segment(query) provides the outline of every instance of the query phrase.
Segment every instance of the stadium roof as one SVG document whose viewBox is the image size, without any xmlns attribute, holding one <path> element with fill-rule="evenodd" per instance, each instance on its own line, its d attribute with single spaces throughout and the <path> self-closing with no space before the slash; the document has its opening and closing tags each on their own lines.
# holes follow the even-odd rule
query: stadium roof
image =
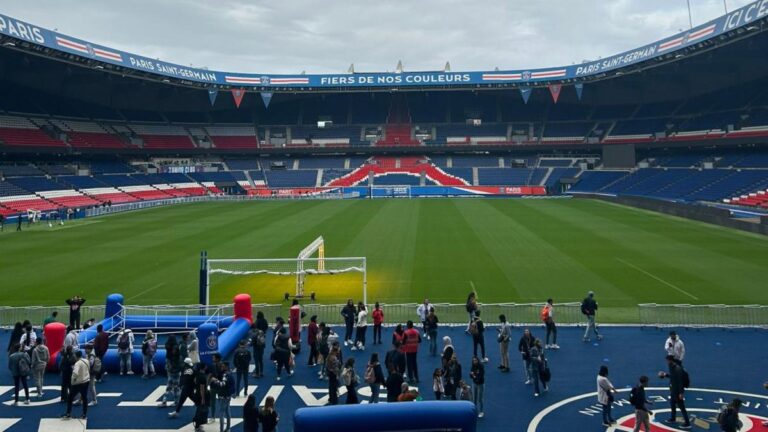
<svg viewBox="0 0 768 432">
<path fill-rule="evenodd" d="M 516 70 L 455 72 L 435 71 L 388 73 L 357 73 L 322 75 L 283 75 L 230 72 L 188 67 L 118 50 L 99 44 L 66 35 L 0 14 L 0 40 L 4 47 L 33 53 L 108 72 L 179 85 L 212 89 L 241 88 L 265 92 L 280 92 L 362 90 L 488 88 L 539 86 L 555 83 L 573 83 L 594 81 L 630 73 L 681 59 L 686 56 L 765 31 L 768 14 L 768 0 L 760 0 L 691 29 L 643 46 L 599 60 L 578 65 Z"/>
</svg>

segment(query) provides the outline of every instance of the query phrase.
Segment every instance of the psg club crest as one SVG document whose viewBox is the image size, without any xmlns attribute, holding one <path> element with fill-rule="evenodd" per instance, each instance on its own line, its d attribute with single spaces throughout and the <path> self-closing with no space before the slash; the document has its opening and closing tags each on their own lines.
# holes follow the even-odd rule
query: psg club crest
<svg viewBox="0 0 768 432">
<path fill-rule="evenodd" d="M 91 44 L 86 44 L 86 48 L 89 55 L 89 56 L 94 57 L 95 57 L 95 51 L 92 46 Z"/>
<path fill-rule="evenodd" d="M 270 85 L 270 77 L 266 76 L 262 76 L 260 79 L 261 84 L 264 85 Z"/>
<path fill-rule="evenodd" d="M 206 345 L 208 349 L 212 350 L 216 350 L 218 347 L 218 343 L 217 338 L 215 334 L 212 334 L 206 338 Z"/>
<path fill-rule="evenodd" d="M 522 72 L 521 76 L 523 80 L 530 80 L 532 77 L 532 73 L 529 71 L 526 71 Z"/>
</svg>

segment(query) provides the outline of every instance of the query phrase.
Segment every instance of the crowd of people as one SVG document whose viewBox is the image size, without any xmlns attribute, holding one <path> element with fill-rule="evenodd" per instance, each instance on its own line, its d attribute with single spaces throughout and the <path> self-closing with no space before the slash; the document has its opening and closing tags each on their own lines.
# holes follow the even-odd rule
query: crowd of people
<svg viewBox="0 0 768 432">
<path fill-rule="evenodd" d="M 362 387 L 370 388 L 370 403 L 379 403 L 382 386 L 386 391 L 386 402 L 405 402 L 430 398 L 420 391 L 419 355 L 422 343 L 428 343 L 429 357 L 435 357 L 430 384 L 434 400 L 466 400 L 475 403 L 479 419 L 484 417 L 484 393 L 487 374 L 486 337 L 487 331 L 475 293 L 470 293 L 465 304 L 468 317 L 466 333 L 473 343 L 470 360 L 465 367 L 450 336 L 439 337 L 440 320 L 435 306 L 427 299 L 416 308 L 413 320 L 394 325 L 389 348 L 381 360 L 379 352 L 373 351 L 364 365 L 356 365 L 355 356 L 345 356 L 344 349 L 366 351 L 368 310 L 364 303 L 349 300 L 339 313 L 345 322 L 343 339 L 328 325 L 313 314 L 306 325 L 307 367 L 318 367 L 318 379 L 328 381 L 328 405 L 340 404 L 343 395 L 345 404 L 359 404 L 358 390 Z M 261 408 L 249 388 L 249 380 L 265 377 L 265 362 L 274 366 L 276 380 L 293 375 L 302 343 L 298 335 L 288 331 L 291 324 L 278 316 L 271 328 L 262 311 L 257 313 L 246 338 L 240 341 L 229 361 L 215 352 L 211 366 L 200 359 L 199 344 L 195 331 L 168 335 L 164 343 L 166 388 L 158 406 L 172 408 L 167 417 L 178 418 L 188 399 L 196 406 L 192 418 L 196 431 L 202 431 L 204 425 L 218 419 L 220 432 L 229 431 L 231 423 L 231 399 L 246 396 L 242 414 L 245 431 L 274 431 L 279 421 L 274 398 L 266 397 Z M 81 326 L 81 308 L 86 299 L 76 296 L 66 300 L 70 315 L 58 366 L 60 373 L 60 400 L 66 407 L 62 420 L 72 419 L 73 406 L 82 405 L 80 418 L 87 419 L 88 408 L 98 405 L 96 385 L 104 380 L 103 360 L 113 336 L 119 359 L 119 375 L 134 375 L 131 359 L 137 342 L 131 329 L 122 329 L 111 335 L 98 324 L 95 338 L 80 349 L 77 332 L 95 324 L 91 318 Z M 8 366 L 14 381 L 14 405 L 30 403 L 29 378 L 33 379 L 38 399 L 44 397 L 45 371 L 52 357 L 42 336 L 38 336 L 30 321 L 15 324 L 8 346 Z M 547 351 L 558 350 L 554 300 L 550 298 L 541 309 L 540 317 L 546 332 L 544 341 L 535 337 L 530 328 L 524 328 L 517 346 L 522 362 L 526 385 L 531 385 L 534 397 L 549 390 L 551 375 Z M 682 417 L 681 429 L 691 429 L 691 420 L 685 407 L 685 392 L 691 382 L 684 365 L 686 345 L 674 330 L 664 342 L 667 370 L 658 372 L 658 379 L 669 379 L 670 424 L 677 424 L 677 411 Z M 616 423 L 611 413 L 617 390 L 610 381 L 608 366 L 600 365 L 596 380 L 597 403 L 602 407 L 602 424 L 608 428 Z M 650 430 L 651 402 L 644 393 L 650 378 L 642 375 L 630 392 L 629 402 L 635 409 L 635 431 Z M 500 352 L 499 371 L 506 374 L 511 371 L 509 352 L 513 329 L 501 313 L 496 328 L 496 339 Z M 141 339 L 142 380 L 157 376 L 154 361 L 159 341 L 151 329 Z M 591 290 L 580 305 L 587 326 L 582 340 L 602 339 L 595 321 L 598 305 Z M 723 431 L 736 431 L 741 400 L 736 399 L 722 410 L 717 419 Z M 386 310 L 377 302 L 373 309 L 373 345 L 381 345 Z M 54 311 L 43 325 L 58 321 L 58 314 Z"/>
</svg>

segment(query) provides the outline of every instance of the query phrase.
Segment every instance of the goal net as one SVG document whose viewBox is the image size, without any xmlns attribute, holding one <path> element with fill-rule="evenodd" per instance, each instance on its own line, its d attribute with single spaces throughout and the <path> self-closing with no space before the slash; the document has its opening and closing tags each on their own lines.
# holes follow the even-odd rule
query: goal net
<svg viewBox="0 0 768 432">
<path fill-rule="evenodd" d="M 314 294 L 318 301 L 338 301 L 349 297 L 366 299 L 366 282 L 367 278 L 366 261 L 365 257 L 326 257 L 320 258 L 250 259 L 208 259 L 207 265 L 206 283 L 207 287 L 206 304 L 210 304 L 211 296 L 216 301 L 224 301 L 239 293 L 249 293 L 256 303 L 271 303 L 280 302 L 287 295 L 308 299 Z"/>
</svg>

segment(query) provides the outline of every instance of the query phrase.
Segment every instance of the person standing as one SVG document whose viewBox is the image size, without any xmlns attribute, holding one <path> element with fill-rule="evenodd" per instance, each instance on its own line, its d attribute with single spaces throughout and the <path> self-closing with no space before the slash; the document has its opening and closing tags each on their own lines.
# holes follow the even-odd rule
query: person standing
<svg viewBox="0 0 768 432">
<path fill-rule="evenodd" d="M 347 359 L 344 368 L 341 373 L 342 381 L 347 390 L 346 404 L 358 404 L 359 402 L 356 389 L 359 382 L 359 378 L 354 369 L 355 359 L 352 357 Z"/>
<path fill-rule="evenodd" d="M 589 291 L 586 298 L 581 302 L 581 311 L 587 320 L 586 329 L 583 338 L 583 342 L 590 342 L 590 333 L 594 332 L 595 336 L 598 341 L 602 339 L 602 335 L 599 334 L 595 321 L 598 308 L 598 304 L 594 299 L 594 291 Z"/>
<path fill-rule="evenodd" d="M 182 361 L 191 367 L 192 363 L 191 359 L 182 359 L 180 355 L 179 346 L 172 334 L 166 344 L 166 363 L 167 381 L 166 390 L 159 405 L 161 407 L 166 407 L 170 401 L 171 405 L 180 399 L 180 382 L 183 365 Z"/>
<path fill-rule="evenodd" d="M 266 332 L 263 330 L 257 327 L 258 323 L 258 317 L 251 329 L 251 336 L 250 336 L 253 354 L 254 367 L 253 376 L 255 378 L 259 378 L 263 377 L 264 361 L 263 363 L 264 352 L 266 344 Z M 266 324 L 266 320 L 264 319 L 262 313 L 262 320 L 264 320 L 264 324 Z"/>
<path fill-rule="evenodd" d="M 22 230 L 22 217 L 21 215 L 17 215 L 17 226 L 16 230 L 17 232 L 21 232 Z"/>
<path fill-rule="evenodd" d="M 187 349 L 186 355 L 196 364 L 200 362 L 199 347 L 199 341 L 197 337 L 195 330 L 188 332 L 188 337 L 186 341 L 186 351 Z"/>
<path fill-rule="evenodd" d="M 15 345 L 18 344 L 24 332 L 24 327 L 21 321 L 15 323 L 9 341 L 7 348 L 7 352 L 9 356 L 16 352 L 16 348 Z"/>
<path fill-rule="evenodd" d="M 402 374 L 405 373 L 407 360 L 405 355 L 399 342 L 395 341 L 391 350 L 388 351 L 385 356 L 385 366 L 388 371 L 392 369 L 398 370 L 397 371 Z"/>
<path fill-rule="evenodd" d="M 80 319 L 81 315 L 80 310 L 82 306 L 87 300 L 76 295 L 71 298 L 66 300 L 65 303 L 69 306 L 70 314 L 70 323 L 69 325 L 76 329 L 80 329 Z"/>
<path fill-rule="evenodd" d="M 88 363 L 89 367 L 89 373 L 88 392 L 90 401 L 84 401 L 81 403 L 88 403 L 90 407 L 98 404 L 96 386 L 96 375 L 102 368 L 102 362 L 95 356 L 93 346 L 91 343 L 85 345 L 85 359 Z"/>
<path fill-rule="evenodd" d="M 452 400 L 457 400 L 457 393 L 461 392 L 461 387 L 460 383 L 463 382 L 462 367 L 456 355 L 454 354 L 449 362 L 448 367 L 444 375 L 446 397 Z"/>
<path fill-rule="evenodd" d="M 42 398 L 44 394 L 43 390 L 44 384 L 44 378 L 47 365 L 50 359 L 50 354 L 49 350 L 45 344 L 43 344 L 42 338 L 38 339 L 35 347 L 31 353 L 31 360 L 32 374 L 35 380 L 37 391 L 37 397 Z"/>
<path fill-rule="evenodd" d="M 157 341 L 152 330 L 147 330 L 146 336 L 141 346 L 143 363 L 142 364 L 143 373 L 142 378 L 147 379 L 155 376 L 154 358 L 157 351 Z"/>
<path fill-rule="evenodd" d="M 603 364 L 600 368 L 596 381 L 597 387 L 597 398 L 598 402 L 602 407 L 602 412 L 603 426 L 608 427 L 615 423 L 611 413 L 611 409 L 614 401 L 614 394 L 616 390 L 608 378 L 608 367 Z"/>
<path fill-rule="evenodd" d="M 367 313 L 366 306 L 361 302 L 359 302 L 356 323 L 356 330 L 355 343 L 351 350 L 365 350 L 365 346 L 367 329 Z"/>
<path fill-rule="evenodd" d="M 307 343 L 310 349 L 310 352 L 308 358 L 308 366 L 313 367 L 318 364 L 318 358 L 319 354 L 318 345 L 320 337 L 318 324 L 317 323 L 317 315 L 313 315 L 310 317 L 310 321 L 307 327 Z"/>
<path fill-rule="evenodd" d="M 427 338 L 430 342 L 429 351 L 431 356 L 436 356 L 438 332 L 439 320 L 437 316 L 433 307 L 432 307 L 426 317 L 424 326 Z"/>
<path fill-rule="evenodd" d="M 279 416 L 275 408 L 275 400 L 273 396 L 268 396 L 265 401 L 265 405 L 260 411 L 259 417 L 259 421 L 262 425 L 262 432 L 275 432 L 277 429 L 277 425 L 279 421 Z"/>
<path fill-rule="evenodd" d="M 211 381 L 212 385 L 216 385 L 219 389 L 219 402 L 218 400 L 220 432 L 230 431 L 231 425 L 231 411 L 230 406 L 232 397 L 237 393 L 236 388 L 235 378 L 230 370 L 227 362 L 220 362 L 221 379 Z M 226 429 L 225 426 L 225 419 L 226 421 Z"/>
<path fill-rule="evenodd" d="M 68 326 L 67 328 L 68 332 L 64 339 L 63 346 L 66 347 L 71 346 L 74 351 L 79 350 L 79 347 L 77 331 L 74 327 Z"/>
<path fill-rule="evenodd" d="M 453 356 L 455 351 L 451 338 L 448 336 L 443 336 L 443 348 L 441 356 L 441 366 L 443 370 L 445 370 L 450 360 Z"/>
<path fill-rule="evenodd" d="M 425 298 L 422 304 L 417 307 L 417 314 L 423 327 L 423 336 L 428 338 L 428 335 L 426 323 L 426 319 L 430 311 L 430 310 L 434 309 L 433 305 L 430 303 L 428 298 Z"/>
<path fill-rule="evenodd" d="M 371 396 L 370 403 L 379 403 L 380 387 L 386 383 L 384 377 L 382 368 L 379 361 L 378 353 L 372 353 L 364 374 L 364 381 L 370 386 L 371 392 Z"/>
<path fill-rule="evenodd" d="M 131 362 L 132 358 L 134 337 L 131 329 L 125 329 L 120 332 L 118 338 L 118 350 L 120 371 L 120 375 L 133 375 L 132 364 Z"/>
<path fill-rule="evenodd" d="M 470 372 L 470 377 L 473 381 L 474 385 L 473 392 L 473 401 L 478 411 L 478 418 L 484 418 L 484 383 L 485 369 L 483 364 L 477 356 L 473 356 Z"/>
<path fill-rule="evenodd" d="M 738 432 L 743 426 L 742 422 L 739 418 L 739 412 L 743 403 L 741 399 L 735 398 L 721 410 L 717 417 L 718 424 L 723 432 Z"/>
<path fill-rule="evenodd" d="M 180 392 L 178 397 L 179 398 L 171 402 L 175 402 L 175 410 L 168 414 L 169 418 L 177 418 L 184 404 L 188 398 L 192 398 L 195 392 L 195 384 L 196 378 L 192 360 L 189 358 L 185 358 L 181 371 L 180 378 Z"/>
<path fill-rule="evenodd" d="M 651 432 L 650 419 L 651 411 L 647 405 L 653 403 L 647 399 L 645 389 L 647 387 L 649 379 L 644 375 L 639 378 L 639 384 L 631 389 L 629 401 L 633 406 L 635 410 L 635 426 L 632 432 L 639 432 L 641 425 L 644 426 L 645 432 Z"/>
<path fill-rule="evenodd" d="M 498 336 L 497 338 L 499 345 L 501 357 L 501 362 L 498 368 L 503 372 L 510 372 L 509 363 L 509 345 L 511 338 L 511 328 L 504 314 L 500 314 L 499 317 L 500 325 L 498 329 Z"/>
<path fill-rule="evenodd" d="M 407 328 L 404 333 L 404 343 L 403 350 L 405 354 L 408 379 L 409 383 L 414 384 L 418 384 L 419 380 L 417 359 L 418 349 L 421 342 L 421 337 L 418 330 L 415 329 L 413 323 L 410 319 L 406 325 Z"/>
<path fill-rule="evenodd" d="M 27 379 L 31 372 L 32 368 L 32 363 L 30 357 L 19 343 L 15 343 L 12 349 L 13 353 L 9 357 L 8 362 L 8 366 L 14 381 L 14 406 L 18 405 L 20 388 L 23 388 L 25 393 L 25 399 L 24 403 L 28 405 L 30 402 L 29 395 L 29 391 Z"/>
<path fill-rule="evenodd" d="M 665 346 L 666 354 L 675 357 L 673 358 L 681 365 L 685 356 L 685 346 L 683 342 L 680 338 L 675 331 L 670 331 L 669 336 L 665 342 Z"/>
<path fill-rule="evenodd" d="M 474 322 L 470 326 L 470 334 L 472 335 L 473 343 L 473 356 L 477 356 L 477 351 L 478 345 L 481 349 L 481 356 L 482 362 L 487 362 L 490 360 L 486 357 L 485 344 L 485 340 L 484 335 L 485 329 L 484 324 L 480 316 L 480 310 L 475 310 L 475 318 Z"/>
<path fill-rule="evenodd" d="M 195 391 L 193 401 L 196 407 L 194 416 L 193 417 L 193 423 L 195 428 L 195 432 L 204 432 L 203 425 L 208 422 L 208 414 L 211 404 L 211 393 L 208 384 L 212 377 L 208 373 L 208 367 L 206 363 L 200 363 L 195 378 Z"/>
<path fill-rule="evenodd" d="M 341 364 L 338 356 L 339 350 L 334 346 L 330 351 L 326 359 L 326 365 L 325 367 L 328 378 L 329 392 L 329 405 L 338 405 L 338 399 L 339 375 L 341 371 Z"/>
<path fill-rule="evenodd" d="M 43 327 L 44 327 L 49 324 L 54 322 L 58 322 L 58 313 L 57 311 L 53 311 L 50 316 L 49 316 L 45 319 L 43 323 Z"/>
<path fill-rule="evenodd" d="M 247 340 L 243 339 L 239 343 L 238 347 L 235 352 L 233 357 L 233 361 L 236 372 L 235 392 L 233 396 L 235 399 L 239 395 L 242 387 L 244 397 L 248 395 L 248 381 L 249 369 L 252 355 L 247 346 Z"/>
<path fill-rule="evenodd" d="M 535 342 L 535 339 L 532 334 L 528 328 L 525 328 L 520 340 L 519 339 L 518 349 L 521 354 L 524 365 L 525 374 L 526 378 L 525 384 L 527 385 L 533 383 L 531 360 L 531 350 Z"/>
<path fill-rule="evenodd" d="M 103 365 L 104 357 L 106 354 L 109 347 L 109 335 L 104 329 L 102 324 L 97 324 L 97 334 L 93 341 L 94 353 Z M 101 381 L 106 372 L 104 372 L 102 367 L 102 371 L 96 374 L 97 383 Z"/>
<path fill-rule="evenodd" d="M 24 327 L 24 331 L 20 337 L 19 342 L 23 350 L 28 354 L 30 354 L 33 348 L 36 346 L 37 336 L 32 327 L 31 322 L 25 320 L 23 327 Z"/>
<path fill-rule="evenodd" d="M 2 214 L 0 214 L 0 231 L 1 233 L 4 229 L 4 226 L 5 216 Z"/>
<path fill-rule="evenodd" d="M 256 401 L 255 395 L 252 392 L 247 398 L 245 403 L 243 407 L 243 432 L 258 432 L 259 416 L 259 410 Z"/>
<path fill-rule="evenodd" d="M 433 373 L 433 391 L 435 395 L 435 400 L 442 400 L 442 398 L 445 393 L 445 386 L 443 380 L 443 374 L 441 368 L 436 368 Z"/>
<path fill-rule="evenodd" d="M 372 312 L 373 322 L 374 323 L 373 336 L 374 344 L 382 344 L 381 339 L 382 331 L 382 327 L 384 319 L 384 315 L 383 311 L 380 306 L 379 302 L 376 301 L 374 311 Z"/>
<path fill-rule="evenodd" d="M 72 368 L 71 383 L 71 390 L 67 402 L 67 408 L 66 412 L 62 417 L 63 420 L 69 420 L 71 417 L 72 406 L 75 398 L 79 396 L 82 403 L 82 412 L 81 419 L 87 419 L 88 401 L 87 393 L 90 380 L 90 366 L 87 360 L 82 357 L 82 351 L 75 351 L 75 361 Z"/>
<path fill-rule="evenodd" d="M 341 313 L 344 319 L 345 327 L 344 346 L 352 345 L 352 331 L 357 315 L 352 299 L 348 299 L 346 305 L 342 308 Z"/>
<path fill-rule="evenodd" d="M 477 301 L 477 297 L 474 291 L 469 293 L 466 304 L 466 310 L 468 314 L 468 326 L 465 332 L 469 333 L 471 325 L 474 321 L 476 312 L 478 309 Z"/>
<path fill-rule="evenodd" d="M 330 338 L 332 329 L 325 324 L 325 322 L 321 322 L 318 327 L 318 340 L 316 344 L 318 354 L 318 358 L 317 362 L 321 367 L 317 377 L 322 380 L 326 379 L 325 362 L 330 352 L 331 345 Z"/>
<path fill-rule="evenodd" d="M 670 418 L 664 421 L 669 424 L 676 424 L 676 413 L 678 407 L 684 419 L 684 424 L 680 427 L 683 429 L 691 429 L 690 420 L 685 405 L 684 393 L 685 389 L 685 379 L 684 377 L 687 373 L 683 369 L 676 361 L 673 355 L 667 355 L 666 358 L 668 366 L 668 372 L 659 372 L 659 378 L 669 378 L 670 382 L 670 396 L 669 398 L 671 410 Z"/>
<path fill-rule="evenodd" d="M 542 373 L 546 367 L 546 359 L 543 346 L 540 339 L 536 339 L 533 345 L 530 349 L 530 371 L 529 375 L 533 381 L 534 387 L 534 396 L 538 397 L 540 393 L 540 381 L 543 387 L 543 391 L 548 391 L 547 383 L 542 378 Z"/>
<path fill-rule="evenodd" d="M 557 349 L 561 348 L 557 344 L 557 328 L 553 316 L 554 312 L 553 303 L 553 299 L 549 298 L 546 303 L 541 312 L 541 318 L 544 323 L 546 328 L 545 349 Z M 550 337 L 552 337 L 552 342 L 550 345 Z"/>
<path fill-rule="evenodd" d="M 280 330 L 275 342 L 275 350 L 274 352 L 277 363 L 277 375 L 276 380 L 280 381 L 283 368 L 286 370 L 288 376 L 293 376 L 293 371 L 290 363 L 292 344 L 286 328 L 283 326 Z"/>
</svg>

